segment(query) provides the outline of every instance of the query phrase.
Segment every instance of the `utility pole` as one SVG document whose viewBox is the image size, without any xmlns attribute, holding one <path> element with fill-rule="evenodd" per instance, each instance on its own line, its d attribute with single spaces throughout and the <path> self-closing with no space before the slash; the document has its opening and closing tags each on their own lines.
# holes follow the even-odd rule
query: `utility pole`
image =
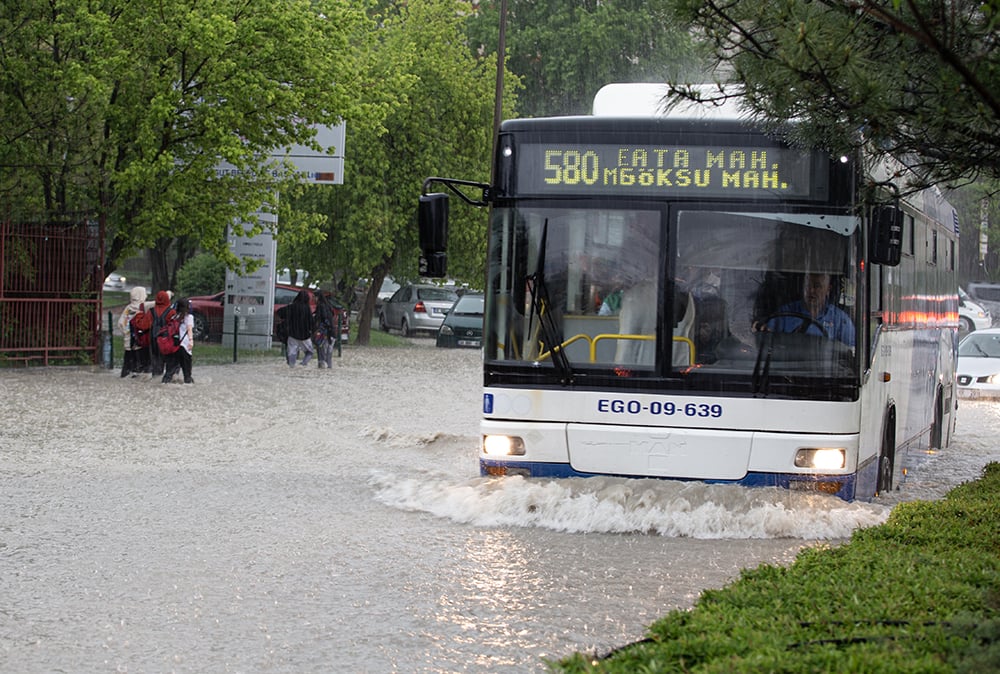
<svg viewBox="0 0 1000 674">
<path fill-rule="evenodd" d="M 986 261 L 988 253 L 989 204 L 989 198 L 984 196 L 980 202 L 980 224 L 979 247 L 979 262 L 980 280 L 988 280 L 988 275 L 986 271 Z"/>
<path fill-rule="evenodd" d="M 505 43 L 507 8 L 507 0 L 501 0 L 499 14 L 499 29 L 495 99 L 492 148 L 490 160 L 491 166 L 491 177 L 490 184 L 493 185 L 495 181 L 495 160 L 499 129 L 502 119 L 502 107 L 506 53 Z"/>
</svg>

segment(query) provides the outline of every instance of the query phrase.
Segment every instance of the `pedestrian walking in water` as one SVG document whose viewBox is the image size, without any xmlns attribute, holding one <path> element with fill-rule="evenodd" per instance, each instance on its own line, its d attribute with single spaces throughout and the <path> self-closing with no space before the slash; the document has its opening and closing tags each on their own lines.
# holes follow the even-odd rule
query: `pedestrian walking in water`
<svg viewBox="0 0 1000 674">
<path fill-rule="evenodd" d="M 117 323 L 118 328 L 123 337 L 124 359 L 120 377 L 125 377 L 130 374 L 134 377 L 143 372 L 147 372 L 149 368 L 149 330 L 137 331 L 133 323 L 133 318 L 146 310 L 145 304 L 147 297 L 145 287 L 136 286 L 130 290 L 130 302 L 121 313 Z"/>
<path fill-rule="evenodd" d="M 313 315 L 313 331 L 312 340 L 317 351 L 319 368 L 332 368 L 332 355 L 334 342 L 336 338 L 336 324 L 334 320 L 333 309 L 326 294 L 318 291 L 316 309 Z"/>
<path fill-rule="evenodd" d="M 183 373 L 183 380 L 185 384 L 195 383 L 192 376 L 194 320 L 189 310 L 189 303 L 187 299 L 178 299 L 175 304 L 176 318 L 180 320 L 178 350 L 166 358 L 163 383 L 169 383 L 180 369 Z"/>
<path fill-rule="evenodd" d="M 281 308 L 277 313 L 287 328 L 287 360 L 289 367 L 295 367 L 300 350 L 304 354 L 301 365 L 305 367 L 310 361 L 314 352 L 314 347 L 311 340 L 312 332 L 312 312 L 310 306 L 309 290 L 304 289 L 299 291 L 292 303 Z"/>
<path fill-rule="evenodd" d="M 153 379 L 162 376 L 164 372 L 164 356 L 160 353 L 155 336 L 174 310 L 171 304 L 171 298 L 167 291 L 161 291 L 156 294 L 154 306 L 152 310 L 152 335 L 149 346 L 150 360 L 150 371 Z"/>
</svg>

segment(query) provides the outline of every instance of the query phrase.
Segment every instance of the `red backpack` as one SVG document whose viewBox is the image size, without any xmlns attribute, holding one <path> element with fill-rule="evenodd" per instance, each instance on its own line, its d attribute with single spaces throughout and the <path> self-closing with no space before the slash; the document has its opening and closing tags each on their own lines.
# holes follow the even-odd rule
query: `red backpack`
<svg viewBox="0 0 1000 674">
<path fill-rule="evenodd" d="M 158 349 L 161 355 L 165 356 L 170 355 L 176 352 L 180 346 L 180 328 L 181 322 L 176 313 L 173 309 L 168 309 L 163 318 L 162 323 L 156 332 L 156 340 Z"/>
<path fill-rule="evenodd" d="M 150 338 L 150 331 L 152 328 L 152 313 L 145 311 L 144 302 L 139 306 L 139 311 L 131 318 L 129 322 L 133 343 L 140 347 L 145 347 L 149 346 Z"/>
</svg>

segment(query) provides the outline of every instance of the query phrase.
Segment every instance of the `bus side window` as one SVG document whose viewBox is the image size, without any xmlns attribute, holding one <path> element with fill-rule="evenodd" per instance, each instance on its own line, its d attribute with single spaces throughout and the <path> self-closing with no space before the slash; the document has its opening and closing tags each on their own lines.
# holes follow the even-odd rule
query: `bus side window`
<svg viewBox="0 0 1000 674">
<path fill-rule="evenodd" d="M 867 326 L 867 340 L 869 352 L 869 364 L 874 360 L 875 339 L 879 326 L 885 324 L 886 320 L 882 279 L 883 267 L 872 263 L 869 267 L 868 290 L 869 319 Z"/>
</svg>

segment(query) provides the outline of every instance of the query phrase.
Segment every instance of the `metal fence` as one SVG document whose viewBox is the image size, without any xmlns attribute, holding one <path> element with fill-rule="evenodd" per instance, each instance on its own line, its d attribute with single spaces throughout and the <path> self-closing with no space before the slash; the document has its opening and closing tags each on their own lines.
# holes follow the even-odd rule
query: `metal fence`
<svg viewBox="0 0 1000 674">
<path fill-rule="evenodd" d="M 63 363 L 98 362 L 101 342 L 101 292 L 103 284 L 102 264 L 103 252 L 101 228 L 94 217 L 76 216 L 65 220 L 29 223 L 0 222 L 0 362 L 36 363 L 46 365 Z"/>
</svg>

